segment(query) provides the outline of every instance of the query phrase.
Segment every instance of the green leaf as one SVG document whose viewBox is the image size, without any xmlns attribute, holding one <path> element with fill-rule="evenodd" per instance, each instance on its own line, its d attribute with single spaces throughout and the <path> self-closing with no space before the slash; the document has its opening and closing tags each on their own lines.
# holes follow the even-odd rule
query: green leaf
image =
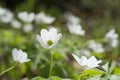
<svg viewBox="0 0 120 80">
<path fill-rule="evenodd" d="M 35 77 L 30 80 L 47 80 L 41 77 Z"/>
<path fill-rule="evenodd" d="M 120 75 L 120 68 L 116 67 L 114 69 L 114 74 Z"/>
<path fill-rule="evenodd" d="M 57 77 L 52 77 L 52 80 L 61 80 L 61 78 Z"/>
<path fill-rule="evenodd" d="M 115 67 L 115 62 L 113 61 L 112 60 L 109 64 L 109 73 L 112 73 Z"/>
<path fill-rule="evenodd" d="M 113 61 L 109 61 L 109 62 L 102 66 L 102 67 L 107 73 L 111 74 L 113 71 L 115 67 L 115 62 Z"/>
<path fill-rule="evenodd" d="M 120 76 L 116 75 L 112 75 L 110 79 L 111 80 L 120 80 Z"/>
<path fill-rule="evenodd" d="M 100 76 L 102 75 L 98 75 L 91 78 L 85 80 L 100 80 Z"/>
<path fill-rule="evenodd" d="M 51 79 L 49 78 L 46 80 L 74 80 L 72 79 L 62 78 L 55 76 L 54 75 Z"/>
<path fill-rule="evenodd" d="M 110 63 L 107 63 L 101 67 L 107 72 L 109 71 L 109 69 L 108 64 Z"/>
<path fill-rule="evenodd" d="M 105 72 L 95 69 L 89 69 L 91 70 L 86 70 L 84 71 L 80 74 L 79 75 L 76 79 L 77 80 L 85 80 L 92 77 L 97 75 L 101 75 L 105 73 Z"/>
<path fill-rule="evenodd" d="M 62 78 L 55 76 L 50 77 L 52 78 L 47 78 L 47 79 L 37 76 L 39 77 L 35 77 L 30 80 L 74 80 L 72 79 Z"/>
<path fill-rule="evenodd" d="M 109 80 L 111 76 L 110 74 L 105 74 L 101 76 L 102 78 L 102 80 Z"/>
</svg>

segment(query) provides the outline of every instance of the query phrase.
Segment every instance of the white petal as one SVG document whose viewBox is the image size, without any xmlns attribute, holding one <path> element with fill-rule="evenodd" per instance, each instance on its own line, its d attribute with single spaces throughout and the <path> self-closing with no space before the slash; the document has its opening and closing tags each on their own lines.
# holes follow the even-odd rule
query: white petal
<svg viewBox="0 0 120 80">
<path fill-rule="evenodd" d="M 19 62 L 22 63 L 26 62 L 27 57 L 27 53 L 23 52 L 24 53 L 21 53 L 19 58 Z"/>
<path fill-rule="evenodd" d="M 101 60 L 97 61 L 97 59 L 93 56 L 89 58 L 88 61 L 87 66 L 90 68 L 98 67 L 99 65 L 97 64 L 101 63 Z"/>
<path fill-rule="evenodd" d="M 13 27 L 17 29 L 20 29 L 21 27 L 21 23 L 18 21 L 14 19 L 14 20 L 11 21 L 12 28 Z"/>
<path fill-rule="evenodd" d="M 97 62 L 98 64 L 103 62 L 101 61 L 103 60 L 98 60 Z"/>
<path fill-rule="evenodd" d="M 25 24 L 23 27 L 23 31 L 27 33 L 33 30 L 33 25 L 31 24 Z"/>
<path fill-rule="evenodd" d="M 35 16 L 35 14 L 34 13 L 30 13 L 28 17 L 29 22 L 32 22 L 34 20 Z"/>
<path fill-rule="evenodd" d="M 87 62 L 87 57 L 83 56 L 81 56 L 80 61 L 81 66 L 86 66 L 86 65 L 88 61 Z"/>
<path fill-rule="evenodd" d="M 89 58 L 88 61 L 92 62 L 93 61 L 97 61 L 97 59 L 93 56 Z"/>
<path fill-rule="evenodd" d="M 25 22 L 27 22 L 28 18 L 27 17 L 27 12 L 22 12 L 18 14 L 18 18 Z"/>
<path fill-rule="evenodd" d="M 61 39 L 62 35 L 60 32 L 57 36 L 57 41 Z"/>
<path fill-rule="evenodd" d="M 48 43 L 47 42 L 50 38 L 49 39 L 49 34 L 47 30 L 46 29 L 42 29 L 41 32 L 41 38 L 43 39 L 44 43 Z"/>
<path fill-rule="evenodd" d="M 13 49 L 12 51 L 13 59 L 18 62 L 21 63 L 22 63 L 30 61 L 30 59 L 27 59 L 27 53 L 22 51 L 22 50 Z"/>
<path fill-rule="evenodd" d="M 36 38 L 40 43 L 42 47 L 47 48 L 48 47 L 43 40 L 39 35 L 36 35 Z"/>
<path fill-rule="evenodd" d="M 52 40 L 54 43 L 57 38 L 57 30 L 55 28 L 51 28 L 49 31 L 49 35 L 51 40 Z"/>
<path fill-rule="evenodd" d="M 42 39 L 39 35 L 36 35 L 36 39 L 41 43 L 44 43 Z"/>
<path fill-rule="evenodd" d="M 45 12 L 42 12 L 36 15 L 36 19 L 35 19 L 37 23 L 41 23 L 50 24 L 54 21 L 55 21 L 55 18 L 53 17 L 47 16 L 43 13 Z"/>
<path fill-rule="evenodd" d="M 15 47 L 12 51 L 12 55 L 14 60 L 17 61 L 18 56 L 17 51 L 17 49 Z"/>
<path fill-rule="evenodd" d="M 81 65 L 80 60 L 80 58 L 74 54 L 72 54 L 72 55 L 77 62 Z"/>
</svg>

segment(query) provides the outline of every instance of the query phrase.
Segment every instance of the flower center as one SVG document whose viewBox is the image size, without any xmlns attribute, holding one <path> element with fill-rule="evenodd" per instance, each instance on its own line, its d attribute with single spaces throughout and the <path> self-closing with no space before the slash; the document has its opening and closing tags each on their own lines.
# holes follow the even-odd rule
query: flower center
<svg viewBox="0 0 120 80">
<path fill-rule="evenodd" d="M 52 40 L 48 40 L 47 43 L 50 47 L 53 43 L 53 41 Z"/>
</svg>

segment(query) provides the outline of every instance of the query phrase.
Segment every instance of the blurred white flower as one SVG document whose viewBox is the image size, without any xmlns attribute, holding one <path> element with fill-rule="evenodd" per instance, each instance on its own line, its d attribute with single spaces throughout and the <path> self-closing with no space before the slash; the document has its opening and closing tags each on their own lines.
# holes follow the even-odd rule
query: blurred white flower
<svg viewBox="0 0 120 80">
<path fill-rule="evenodd" d="M 35 14 L 33 13 L 24 12 L 20 12 L 19 14 L 18 12 L 18 18 L 24 22 L 27 23 L 31 23 L 35 18 Z"/>
<path fill-rule="evenodd" d="M 55 46 L 62 36 L 62 34 L 61 33 L 57 34 L 57 30 L 55 28 L 51 28 L 51 30 L 50 28 L 48 32 L 46 29 L 42 29 L 40 33 L 40 35 L 36 35 L 36 38 L 40 43 L 42 47 L 49 49 Z"/>
<path fill-rule="evenodd" d="M 115 29 L 111 29 L 108 33 L 106 33 L 105 37 L 110 45 L 114 48 L 115 47 L 117 47 L 119 41 L 118 40 L 118 35 L 115 31 Z"/>
<path fill-rule="evenodd" d="M 99 60 L 97 62 L 97 59 L 93 56 L 88 59 L 86 59 L 88 58 L 84 56 L 80 56 L 82 57 L 80 58 L 74 54 L 71 55 L 74 57 L 74 58 L 81 66 L 86 68 L 87 69 L 94 68 L 100 66 L 98 64 L 102 62 L 103 61 Z"/>
<path fill-rule="evenodd" d="M 43 13 L 45 12 L 41 12 L 36 15 L 35 20 L 37 24 L 41 23 L 50 24 L 54 22 L 55 21 L 55 17 L 48 16 Z"/>
<path fill-rule="evenodd" d="M 70 33 L 73 34 L 84 36 L 85 35 L 85 31 L 82 29 L 81 25 L 77 24 L 75 24 L 67 23 L 67 27 L 68 27 Z"/>
<path fill-rule="evenodd" d="M 89 43 L 88 47 L 94 51 L 95 52 L 100 53 L 104 52 L 104 48 L 103 48 L 102 44 L 98 43 L 93 40 L 92 39 Z"/>
<path fill-rule="evenodd" d="M 8 23 L 12 21 L 13 17 L 14 16 L 12 12 L 6 9 L 2 8 L 0 8 L 0 21 L 4 23 Z"/>
<path fill-rule="evenodd" d="M 18 21 L 14 19 L 14 20 L 11 21 L 11 23 L 12 27 L 16 29 L 20 29 L 22 24 Z"/>
<path fill-rule="evenodd" d="M 27 33 L 33 30 L 33 25 L 31 24 L 24 24 L 23 27 L 23 31 Z"/>
<path fill-rule="evenodd" d="M 27 59 L 28 55 L 27 57 L 27 53 L 22 51 L 23 50 L 17 50 L 15 47 L 12 51 L 12 54 L 14 61 L 21 63 L 24 63 L 30 61 L 30 59 Z"/>
<path fill-rule="evenodd" d="M 0 16 L 4 15 L 6 13 L 6 9 L 1 7 L 0 8 Z"/>
<path fill-rule="evenodd" d="M 111 29 L 108 33 L 106 33 L 105 37 L 108 38 L 113 39 L 117 39 L 118 37 L 118 35 L 115 31 L 115 29 Z"/>
<path fill-rule="evenodd" d="M 66 13 L 68 14 L 65 14 L 65 17 L 69 23 L 74 24 L 79 24 L 81 20 L 79 20 L 81 19 L 77 17 L 70 13 Z"/>
<path fill-rule="evenodd" d="M 118 39 L 114 39 L 110 41 L 108 41 L 110 45 L 114 48 L 117 47 L 119 42 Z"/>
<path fill-rule="evenodd" d="M 84 55 L 88 57 L 92 55 L 91 54 L 89 50 L 85 49 L 81 49 L 80 52 L 80 54 L 81 52 L 83 56 Z"/>
</svg>

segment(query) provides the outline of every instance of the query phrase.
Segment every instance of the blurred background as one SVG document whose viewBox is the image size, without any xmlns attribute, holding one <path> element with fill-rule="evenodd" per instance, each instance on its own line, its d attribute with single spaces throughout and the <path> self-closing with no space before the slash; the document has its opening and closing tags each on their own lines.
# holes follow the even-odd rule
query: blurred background
<svg viewBox="0 0 120 80">
<path fill-rule="evenodd" d="M 88 57 L 92 55 L 96 56 L 99 59 L 103 60 L 103 64 L 104 63 L 111 59 L 115 60 L 118 67 L 119 66 L 120 68 L 120 50 L 119 52 L 120 46 L 120 42 L 119 44 L 120 39 L 119 34 L 120 36 L 120 4 L 119 6 L 120 0 L 104 0 L 106 1 L 100 0 L 91 0 L 93 1 L 87 0 L 68 0 L 70 1 L 64 0 L 0 0 L 0 72 L 1 72 L 15 64 L 11 54 L 12 49 L 15 48 L 21 49 L 29 54 L 28 55 L 28 56 L 31 60 L 31 62 L 26 63 L 17 65 L 14 69 L 8 72 L 1 76 L 0 75 L 0 80 L 29 80 L 37 76 L 40 76 L 46 78 L 48 77 L 50 60 L 50 56 L 49 51 L 41 47 L 39 43 L 36 39 L 35 36 L 40 33 L 40 29 L 44 28 L 48 29 L 52 27 L 56 28 L 59 32 L 63 34 L 62 38 L 60 41 L 53 50 L 54 56 L 54 67 L 53 65 L 54 70 L 52 74 L 54 76 L 56 76 L 66 78 L 73 78 L 80 68 L 78 64 L 76 63 L 71 55 L 73 53 L 74 53 L 79 56 L 84 55 Z M 69 25 L 72 25 L 72 27 L 79 26 L 81 26 L 77 29 L 80 29 L 80 33 L 75 30 L 76 31 L 71 31 Z M 20 14 L 20 13 L 24 12 L 24 15 Z M 33 15 L 31 16 L 31 18 L 29 14 Z M 90 45 L 95 45 L 91 47 Z M 110 32 L 108 35 L 106 34 Z M 95 47 L 95 51 L 94 49 L 93 47 Z M 74 68 L 74 73 L 73 71 Z"/>
</svg>

